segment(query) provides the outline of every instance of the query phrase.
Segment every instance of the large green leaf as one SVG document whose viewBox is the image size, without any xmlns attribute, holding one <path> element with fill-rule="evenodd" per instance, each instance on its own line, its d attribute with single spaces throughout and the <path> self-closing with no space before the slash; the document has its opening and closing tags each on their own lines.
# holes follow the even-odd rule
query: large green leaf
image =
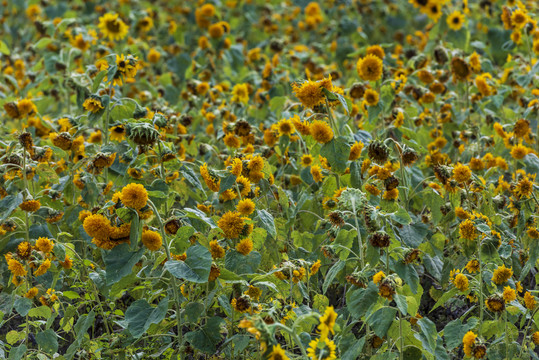
<svg viewBox="0 0 539 360">
<path fill-rule="evenodd" d="M 198 330 L 190 332 L 185 335 L 186 340 L 194 347 L 199 350 L 207 354 L 214 354 L 216 350 L 216 345 L 223 340 L 220 329 L 225 320 L 220 317 L 213 317 L 209 318 L 204 326 Z"/>
<path fill-rule="evenodd" d="M 127 328 L 128 330 L 134 338 L 138 338 L 144 334 L 147 331 L 151 324 L 158 324 L 164 319 L 168 308 L 168 297 L 166 297 L 160 301 L 157 307 L 152 307 L 145 299 L 138 300 L 132 303 L 127 310 L 125 314 L 125 319 L 128 324 Z"/>
<path fill-rule="evenodd" d="M 350 154 L 350 147 L 346 139 L 342 137 L 334 137 L 331 141 L 323 145 L 320 150 L 320 155 L 324 156 L 327 160 L 332 170 L 338 173 L 342 173 L 346 170 L 347 166 L 347 162 Z"/>
<path fill-rule="evenodd" d="M 376 335 L 382 338 L 385 336 L 389 328 L 395 319 L 397 311 L 396 309 L 388 307 L 384 307 L 379 309 L 374 313 L 370 316 L 367 322 L 372 328 Z"/>
<path fill-rule="evenodd" d="M 41 349 L 47 353 L 54 354 L 58 349 L 58 342 L 56 333 L 52 329 L 48 329 L 37 333 L 35 337 L 38 344 Z"/>
<path fill-rule="evenodd" d="M 267 211 L 265 210 L 257 210 L 257 214 L 259 221 L 260 226 L 268 232 L 268 234 L 274 238 L 276 238 L 277 233 L 273 216 Z"/>
<path fill-rule="evenodd" d="M 171 274 L 180 279 L 197 283 L 204 283 L 208 281 L 212 260 L 211 254 L 208 249 L 201 245 L 195 245 L 187 249 L 186 254 L 187 257 L 185 261 L 179 261 L 173 260 L 165 262 L 165 267 Z"/>
<path fill-rule="evenodd" d="M 107 285 L 111 285 L 121 280 L 125 276 L 129 275 L 132 271 L 133 266 L 140 260 L 146 248 L 142 248 L 135 252 L 130 252 L 130 244 L 120 244 L 113 249 L 105 256 L 106 274 L 106 279 Z"/>
</svg>

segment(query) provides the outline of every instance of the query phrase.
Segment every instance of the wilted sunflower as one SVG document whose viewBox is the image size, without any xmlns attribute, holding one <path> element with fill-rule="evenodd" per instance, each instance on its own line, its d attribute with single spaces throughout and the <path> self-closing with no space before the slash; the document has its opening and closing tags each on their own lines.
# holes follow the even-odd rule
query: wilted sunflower
<svg viewBox="0 0 539 360">
<path fill-rule="evenodd" d="M 463 59 L 459 57 L 454 57 L 451 62 L 451 72 L 453 76 L 454 81 L 467 81 L 469 78 L 471 74 L 471 70 L 469 64 Z"/>
</svg>

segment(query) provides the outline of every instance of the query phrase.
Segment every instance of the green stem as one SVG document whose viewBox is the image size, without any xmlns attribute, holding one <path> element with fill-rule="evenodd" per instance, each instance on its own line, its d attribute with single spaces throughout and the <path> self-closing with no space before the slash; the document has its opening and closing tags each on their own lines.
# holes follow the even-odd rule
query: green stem
<svg viewBox="0 0 539 360">
<path fill-rule="evenodd" d="M 508 329 L 507 324 L 508 320 L 507 319 L 507 308 L 504 313 L 504 318 L 505 334 L 504 338 L 505 338 L 506 355 L 506 359 L 509 359 L 509 345 L 510 341 Z"/>
<path fill-rule="evenodd" d="M 355 205 L 355 200 L 356 199 L 352 198 L 352 205 L 354 216 L 357 233 L 358 242 L 361 268 L 363 270 L 365 266 L 363 251 L 362 241 L 361 236 L 358 219 L 357 217 L 357 213 Z"/>
<path fill-rule="evenodd" d="M 171 285 L 173 289 L 173 293 L 175 300 L 177 309 L 176 314 L 177 323 L 178 339 L 177 337 L 178 345 L 179 350 L 183 344 L 182 324 L 181 313 L 181 304 L 179 296 L 178 289 L 175 276 L 171 274 Z M 159 229 L 162 237 L 165 250 L 167 258 L 167 262 L 172 260 L 171 254 L 164 229 L 164 225 L 157 209 L 153 202 L 149 200 L 148 203 L 152 209 L 157 219 L 159 225 Z M 183 354 L 180 350 L 180 359 L 184 359 Z"/>
<path fill-rule="evenodd" d="M 108 145 L 109 140 L 109 136 L 108 131 L 109 133 L 109 127 L 110 115 L 112 104 L 112 89 L 113 83 L 112 79 L 111 79 L 108 91 L 109 98 L 109 102 L 107 106 L 107 111 L 106 113 L 104 126 L 103 133 L 104 131 L 105 140 L 104 145 Z"/>
<path fill-rule="evenodd" d="M 403 330 L 402 325 L 403 317 L 402 312 L 401 314 L 399 310 L 400 317 L 399 315 L 399 332 L 400 346 L 399 359 L 402 360 L 404 359 L 404 345 Z"/>
<path fill-rule="evenodd" d="M 340 134 L 340 129 L 339 129 L 331 111 L 331 109 L 327 100 L 327 98 L 325 98 L 325 102 L 326 108 L 331 125 L 334 130 L 339 137 Z"/>
<path fill-rule="evenodd" d="M 484 311 L 483 295 L 482 288 L 482 282 L 483 284 L 482 275 L 482 271 L 481 260 L 479 256 L 478 256 L 479 268 L 479 297 L 480 315 L 479 328 L 478 333 L 480 337 L 482 334 L 482 327 Z M 480 250 L 481 242 L 478 236 L 478 255 Z"/>
</svg>

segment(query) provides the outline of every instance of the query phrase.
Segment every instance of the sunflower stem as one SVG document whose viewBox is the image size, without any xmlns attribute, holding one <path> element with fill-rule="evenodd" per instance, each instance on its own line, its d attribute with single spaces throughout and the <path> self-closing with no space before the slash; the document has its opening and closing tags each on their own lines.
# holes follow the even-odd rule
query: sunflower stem
<svg viewBox="0 0 539 360">
<path fill-rule="evenodd" d="M 181 311 L 181 304 L 179 296 L 178 289 L 175 276 L 171 274 L 170 280 L 177 309 L 176 310 L 177 329 L 178 333 L 177 339 L 178 343 L 178 348 L 181 349 L 183 342 L 182 326 Z M 172 260 L 170 249 L 166 238 L 166 234 L 164 228 L 163 222 L 159 214 L 158 210 L 151 200 L 148 200 L 148 203 L 152 209 L 157 219 L 159 225 L 159 229 L 162 237 L 165 250 L 167 258 L 167 262 Z M 180 359 L 184 359 L 183 354 L 180 350 Z"/>
</svg>

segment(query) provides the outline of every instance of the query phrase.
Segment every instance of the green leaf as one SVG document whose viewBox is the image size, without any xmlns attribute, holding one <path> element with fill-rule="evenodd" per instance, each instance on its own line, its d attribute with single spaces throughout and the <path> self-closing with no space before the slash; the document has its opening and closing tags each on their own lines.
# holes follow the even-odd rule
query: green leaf
<svg viewBox="0 0 539 360">
<path fill-rule="evenodd" d="M 360 319 L 367 311 L 372 304 L 376 303 L 379 297 L 378 292 L 378 287 L 371 282 L 366 289 L 363 288 L 353 289 L 347 292 L 346 297 L 346 301 L 348 310 L 352 316 L 356 319 Z"/>
<path fill-rule="evenodd" d="M 40 184 L 44 179 L 47 182 L 54 184 L 58 184 L 59 182 L 59 177 L 55 171 L 48 165 L 44 163 L 41 163 L 37 166 L 36 171 L 37 174 L 40 178 Z"/>
<path fill-rule="evenodd" d="M 15 301 L 14 306 L 15 310 L 23 317 L 27 315 L 32 306 L 32 301 L 29 299 L 25 297 L 20 297 Z"/>
<path fill-rule="evenodd" d="M 103 70 L 99 72 L 94 79 L 92 87 L 92 93 L 96 93 L 103 79 L 107 74 L 107 70 Z"/>
<path fill-rule="evenodd" d="M 50 318 L 52 314 L 51 309 L 47 306 L 39 306 L 41 307 L 33 308 L 28 312 L 28 316 L 31 317 L 41 317 L 46 319 Z M 65 297 L 65 292 L 64 295 Z"/>
<path fill-rule="evenodd" d="M 10 51 L 8 47 L 4 42 L 0 40 L 0 53 L 4 54 L 9 56 L 10 55 Z"/>
<path fill-rule="evenodd" d="M 57 336 L 53 329 L 47 329 L 47 330 L 39 332 L 35 335 L 36 341 L 40 347 L 43 351 L 52 355 L 58 350 L 58 345 Z"/>
<path fill-rule="evenodd" d="M 84 336 L 88 330 L 94 322 L 95 318 L 95 313 L 93 309 L 86 315 L 80 316 L 76 323 L 74 327 L 75 333 L 76 334 L 75 339 L 71 345 L 70 345 L 65 354 L 65 358 L 68 360 L 72 359 L 81 345 L 85 337 Z"/>
<path fill-rule="evenodd" d="M 477 318 L 470 318 L 467 324 L 462 323 L 461 319 L 457 319 L 452 321 L 446 325 L 443 332 L 447 350 L 452 350 L 457 347 L 461 345 L 463 336 L 465 333 L 477 326 L 478 322 Z"/>
<path fill-rule="evenodd" d="M 219 191 L 219 194 L 221 194 L 227 190 L 233 187 L 236 182 L 237 177 L 235 175 L 231 174 L 231 175 L 221 179 Z"/>
<path fill-rule="evenodd" d="M 277 234 L 276 230 L 273 216 L 267 211 L 265 210 L 257 210 L 257 214 L 259 221 L 259 223 L 262 228 L 266 230 L 271 237 L 276 238 Z"/>
<path fill-rule="evenodd" d="M 413 221 L 407 211 L 403 208 L 399 207 L 399 208 L 396 213 L 391 214 L 391 218 L 396 222 L 402 225 L 407 225 L 409 224 Z"/>
<path fill-rule="evenodd" d="M 406 315 L 408 310 L 407 298 L 403 295 L 397 294 L 394 297 L 395 303 L 396 301 L 397 306 L 401 313 L 401 314 Z"/>
<path fill-rule="evenodd" d="M 186 340 L 196 349 L 207 354 L 214 354 L 216 351 L 216 347 L 222 340 L 221 330 L 221 326 L 225 321 L 220 317 L 213 317 L 208 319 L 205 325 L 199 330 L 194 331 L 190 332 L 185 335 Z"/>
<path fill-rule="evenodd" d="M 173 260 L 165 262 L 165 267 L 171 274 L 180 279 L 183 279 L 187 281 L 198 283 L 207 283 L 210 272 L 212 261 L 211 253 L 207 248 L 201 245 L 195 245 L 187 249 L 186 254 L 187 257 L 185 261 L 179 261 Z"/>
<path fill-rule="evenodd" d="M 419 319 L 418 323 L 422 332 L 418 334 L 414 334 L 415 337 L 421 339 L 422 343 L 426 350 L 433 354 L 434 354 L 436 347 L 437 332 L 435 324 L 427 318 Z"/>
<path fill-rule="evenodd" d="M 44 37 L 45 38 L 42 38 L 36 43 L 32 46 L 36 49 L 40 49 L 39 50 L 43 49 L 53 42 L 53 39 Z M 0 52 L 2 52 L 1 49 L 1 43 L 0 46 Z M 8 53 L 7 55 L 9 55 Z"/>
<path fill-rule="evenodd" d="M 442 305 L 448 300 L 457 294 L 460 291 L 456 288 L 452 288 L 452 289 L 448 291 L 443 293 L 443 294 L 434 305 L 430 311 L 431 312 L 437 308 L 438 307 Z"/>
<path fill-rule="evenodd" d="M 340 260 L 332 266 L 327 273 L 325 277 L 322 289 L 323 290 L 323 294 L 325 294 L 328 288 L 331 284 L 339 272 L 343 270 L 347 262 Z"/>
<path fill-rule="evenodd" d="M 110 112 L 111 119 L 115 120 L 116 121 L 124 121 L 124 120 L 133 118 L 133 114 L 135 110 L 136 106 L 133 102 L 130 101 L 124 104 L 114 106 Z"/>
<path fill-rule="evenodd" d="M 105 257 L 106 273 L 106 279 L 107 285 L 111 285 L 121 280 L 125 276 L 129 275 L 132 271 L 133 266 L 140 260 L 146 248 L 142 248 L 135 252 L 131 252 L 129 248 L 129 244 L 121 244 L 112 249 Z"/>
<path fill-rule="evenodd" d="M 158 324 L 164 319 L 168 308 L 168 302 L 169 298 L 165 296 L 159 303 L 157 307 L 152 307 L 145 299 L 138 300 L 132 303 L 126 311 L 125 315 L 125 319 L 128 324 L 127 328 L 128 330 L 134 338 L 140 338 L 149 328 L 151 324 Z"/>
<path fill-rule="evenodd" d="M 367 322 L 372 328 L 376 335 L 382 338 L 385 336 L 389 328 L 395 319 L 397 313 L 396 309 L 388 307 L 384 307 L 379 309 L 368 318 Z"/>
<path fill-rule="evenodd" d="M 11 349 L 9 353 L 9 360 L 20 360 L 26 352 L 27 348 L 28 347 L 24 344 L 20 345 Z"/>
<path fill-rule="evenodd" d="M 204 310 L 204 306 L 202 303 L 198 302 L 191 302 L 185 306 L 185 315 L 187 316 L 187 320 L 192 323 L 196 323 L 199 317 L 203 314 Z"/>
<path fill-rule="evenodd" d="M 225 258 L 225 268 L 239 275 L 244 274 L 251 274 L 256 273 L 261 261 L 261 256 L 259 252 L 255 251 L 250 252 L 247 256 L 240 253 L 235 250 L 230 250 L 232 251 L 227 251 Z"/>
<path fill-rule="evenodd" d="M 366 337 L 364 335 L 362 338 L 356 341 L 354 341 L 352 346 L 346 349 L 346 350 L 342 355 L 342 356 L 341 360 L 355 360 L 359 358 L 363 350 L 364 345 L 366 341 Z"/>
<path fill-rule="evenodd" d="M 0 200 L 0 209 L 4 209 L 3 210 L 0 217 L 0 221 L 4 220 L 11 215 L 12 211 L 16 209 L 23 201 L 23 197 L 22 192 L 20 192 L 16 194 L 18 195 L 9 195 Z"/>
<path fill-rule="evenodd" d="M 13 345 L 19 341 L 25 339 L 25 334 L 23 331 L 19 332 L 15 330 L 10 330 L 6 335 L 6 342 L 11 345 Z"/>
<path fill-rule="evenodd" d="M 331 166 L 332 170 L 338 173 L 342 173 L 346 170 L 347 166 L 348 159 L 350 154 L 350 147 L 348 143 L 344 137 L 334 137 L 331 141 L 323 145 L 320 150 L 320 155 L 326 158 Z"/>
</svg>

